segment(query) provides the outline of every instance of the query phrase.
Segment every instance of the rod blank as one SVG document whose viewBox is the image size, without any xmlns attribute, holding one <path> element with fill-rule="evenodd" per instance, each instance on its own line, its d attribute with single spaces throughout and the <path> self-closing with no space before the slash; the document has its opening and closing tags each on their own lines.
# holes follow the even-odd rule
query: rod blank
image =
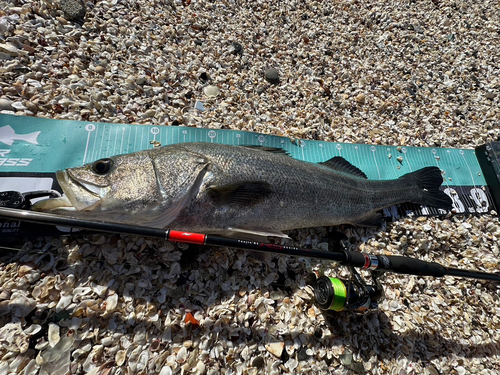
<svg viewBox="0 0 500 375">
<path fill-rule="evenodd" d="M 482 272 L 448 268 L 434 262 L 428 262 L 412 258 L 400 256 L 379 256 L 343 250 L 331 252 L 312 250 L 289 246 L 220 237 L 197 233 L 160 229 L 99 221 L 92 221 L 18 209 L 0 208 L 0 217 L 43 224 L 56 225 L 116 233 L 139 235 L 179 242 L 212 246 L 222 246 L 269 253 L 321 259 L 339 262 L 343 265 L 373 270 L 377 269 L 382 271 L 421 276 L 441 277 L 446 275 L 500 282 L 500 275 Z"/>
</svg>

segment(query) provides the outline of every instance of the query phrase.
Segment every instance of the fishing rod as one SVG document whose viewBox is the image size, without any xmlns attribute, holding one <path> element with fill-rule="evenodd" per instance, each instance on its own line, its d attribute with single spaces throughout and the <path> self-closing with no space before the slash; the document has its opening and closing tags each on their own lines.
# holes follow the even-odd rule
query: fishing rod
<svg viewBox="0 0 500 375">
<path fill-rule="evenodd" d="M 419 276 L 430 276 L 435 277 L 452 276 L 500 282 L 500 275 L 490 273 L 445 267 L 435 262 L 429 262 L 403 256 L 381 255 L 375 255 L 351 251 L 343 249 L 331 252 L 306 249 L 298 247 L 214 236 L 205 234 L 153 228 L 100 221 L 94 221 L 20 209 L 0 207 L 0 218 L 43 224 L 69 227 L 130 235 L 139 235 L 147 237 L 158 238 L 169 241 L 208 246 L 229 247 L 260 252 L 312 258 L 334 261 L 351 268 L 354 278 L 349 281 L 324 276 L 318 277 L 315 283 L 314 290 L 316 301 L 322 309 L 338 311 L 345 309 L 353 311 L 362 312 L 376 307 L 376 303 L 383 293 L 377 278 L 386 272 Z M 365 269 L 372 272 L 373 285 L 365 283 L 355 268 Z"/>
</svg>

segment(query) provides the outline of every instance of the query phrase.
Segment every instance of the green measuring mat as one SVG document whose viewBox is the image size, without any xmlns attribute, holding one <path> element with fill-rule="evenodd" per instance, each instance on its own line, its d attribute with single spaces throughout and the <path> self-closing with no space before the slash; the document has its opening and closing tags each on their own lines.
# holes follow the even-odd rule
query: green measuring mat
<svg viewBox="0 0 500 375">
<path fill-rule="evenodd" d="M 284 137 L 232 130 L 219 130 L 172 126 L 132 125 L 109 123 L 96 123 L 4 115 L 0 115 L 0 191 L 14 190 L 21 191 L 58 188 L 53 173 L 58 170 L 82 165 L 104 157 L 133 152 L 153 147 L 185 142 L 209 142 L 236 145 L 258 145 L 283 148 L 294 158 L 310 162 L 321 162 L 336 156 L 341 156 L 361 169 L 372 180 L 392 179 L 427 166 L 438 166 L 443 172 L 444 182 L 442 188 L 453 200 L 455 213 L 485 213 L 495 208 L 494 202 L 474 150 L 445 148 L 427 148 L 338 143 L 304 140 L 294 140 Z M 403 205 L 398 208 L 385 209 L 385 216 L 395 218 L 407 214 L 432 215 L 444 213 L 432 208 Z"/>
</svg>

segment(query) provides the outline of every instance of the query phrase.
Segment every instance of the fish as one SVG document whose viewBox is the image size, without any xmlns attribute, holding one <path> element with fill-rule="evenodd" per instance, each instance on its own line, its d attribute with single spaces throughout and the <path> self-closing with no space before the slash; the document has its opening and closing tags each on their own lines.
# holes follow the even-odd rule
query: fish
<svg viewBox="0 0 500 375">
<path fill-rule="evenodd" d="M 311 163 L 292 158 L 283 149 L 257 146 L 237 146 L 209 143 L 180 143 L 101 159 L 83 166 L 57 171 L 56 176 L 64 194 L 62 198 L 52 198 L 36 202 L 31 209 L 90 219 L 96 219 L 119 223 L 235 237 L 242 236 L 266 237 L 270 236 L 285 237 L 284 231 L 309 227 L 334 226 L 342 224 L 365 225 L 378 225 L 380 221 L 380 209 L 407 202 L 449 210 L 453 207 L 451 198 L 439 189 L 444 180 L 438 167 L 430 166 L 404 175 L 395 180 L 369 180 L 360 169 L 338 156 L 320 163 Z"/>
<path fill-rule="evenodd" d="M 1 142 L 7 145 L 12 146 L 15 140 L 20 140 L 25 141 L 29 143 L 37 145 L 38 143 L 37 139 L 39 134 L 42 132 L 38 131 L 26 134 L 16 134 L 14 129 L 9 125 L 5 125 L 7 126 L 0 127 L 0 142 Z"/>
</svg>

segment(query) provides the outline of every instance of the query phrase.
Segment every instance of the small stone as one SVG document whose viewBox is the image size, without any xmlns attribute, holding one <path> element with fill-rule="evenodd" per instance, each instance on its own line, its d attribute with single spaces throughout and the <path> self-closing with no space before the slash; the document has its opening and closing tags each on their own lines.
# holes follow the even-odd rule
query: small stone
<svg viewBox="0 0 500 375">
<path fill-rule="evenodd" d="M 266 80 L 272 84 L 279 84 L 280 80 L 279 75 L 277 70 L 273 68 L 272 68 L 265 70 L 265 76 Z"/>
<path fill-rule="evenodd" d="M 306 286 L 307 285 L 314 285 L 317 279 L 317 277 L 316 273 L 312 272 L 308 273 L 305 279 Z"/>
<path fill-rule="evenodd" d="M 27 52 L 29 53 L 27 54 L 33 55 L 35 53 L 36 49 L 33 47 L 27 44 L 22 44 L 22 48 Z"/>
<path fill-rule="evenodd" d="M 23 102 L 18 101 L 17 102 L 13 102 L 11 106 L 16 110 L 18 111 L 22 111 L 28 109 L 21 103 Z"/>
<path fill-rule="evenodd" d="M 61 17 L 56 17 L 57 21 L 58 21 L 63 25 L 67 25 L 68 23 L 68 22 L 65 18 Z"/>
<path fill-rule="evenodd" d="M 315 330 L 314 335 L 314 337 L 318 339 L 320 339 L 322 337 L 323 333 L 322 329 L 319 327 Z"/>
<path fill-rule="evenodd" d="M 365 95 L 363 93 L 359 93 L 361 94 L 357 95 L 355 99 L 358 104 L 364 104 L 365 102 Z"/>
<path fill-rule="evenodd" d="M 339 359 L 343 365 L 348 366 L 352 363 L 352 358 L 353 360 L 352 354 L 350 351 L 346 350 L 344 354 L 340 355 Z"/>
<path fill-rule="evenodd" d="M 424 28 L 418 25 L 416 25 L 412 24 L 412 26 L 415 32 L 420 34 L 424 34 L 425 31 Z"/>
<path fill-rule="evenodd" d="M 257 88 L 256 92 L 257 92 L 258 95 L 260 95 L 266 91 L 266 87 L 264 86 Z"/>
<path fill-rule="evenodd" d="M 31 112 L 36 113 L 38 112 L 38 107 L 35 103 L 28 101 L 25 103 L 24 104 Z"/>
<path fill-rule="evenodd" d="M 300 361 L 305 361 L 309 359 L 309 355 L 307 353 L 307 348 L 305 347 L 301 347 L 298 352 L 297 355 L 297 359 L 300 363 Z"/>
<path fill-rule="evenodd" d="M 355 362 L 351 367 L 351 368 L 356 374 L 363 375 L 366 373 L 363 363 L 359 362 Z M 401 372 L 398 373 L 401 374 Z"/>
<path fill-rule="evenodd" d="M 96 73 L 100 74 L 104 74 L 105 70 L 106 69 L 102 66 L 98 65 L 95 69 Z"/>
<path fill-rule="evenodd" d="M 241 55 L 243 54 L 243 48 L 241 44 L 237 42 L 233 42 L 232 44 L 233 48 L 233 54 L 242 56 Z"/>
<path fill-rule="evenodd" d="M 145 111 L 144 116 L 144 117 L 148 118 L 152 118 L 156 114 L 156 110 L 152 109 L 149 109 Z"/>
<path fill-rule="evenodd" d="M 61 8 L 63 12 L 66 19 L 72 21 L 82 22 L 85 16 L 86 12 L 86 8 L 85 4 L 83 0 L 61 0 L 60 5 L 61 3 Z"/>
<path fill-rule="evenodd" d="M 264 358 L 261 356 L 257 356 L 252 362 L 252 366 L 258 369 L 260 369 L 264 367 L 265 363 Z"/>
<path fill-rule="evenodd" d="M 284 342 L 276 341 L 275 342 L 271 342 L 265 345 L 266 350 L 267 350 L 278 358 L 280 358 L 282 354 L 284 347 Z"/>
<path fill-rule="evenodd" d="M 202 102 L 200 101 L 196 101 L 195 105 L 195 109 L 197 109 L 197 110 L 202 112 L 205 111 L 205 108 Z"/>
<path fill-rule="evenodd" d="M 489 91 L 485 93 L 486 98 L 489 99 L 494 99 L 498 94 L 498 93 L 491 91 Z"/>
</svg>

